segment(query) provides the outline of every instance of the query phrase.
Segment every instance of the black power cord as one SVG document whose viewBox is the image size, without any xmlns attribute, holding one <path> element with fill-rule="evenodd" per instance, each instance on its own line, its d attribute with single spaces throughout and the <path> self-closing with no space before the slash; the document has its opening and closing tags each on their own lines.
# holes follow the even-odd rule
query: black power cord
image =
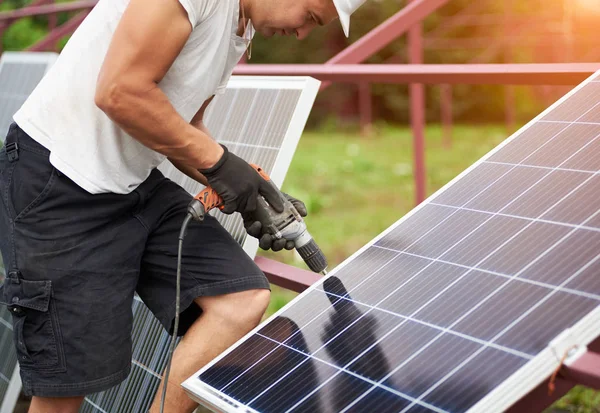
<svg viewBox="0 0 600 413">
<path fill-rule="evenodd" d="M 183 221 L 179 236 L 179 240 L 177 264 L 176 287 L 176 309 L 174 323 L 174 327 L 169 348 L 168 358 L 167 363 L 161 399 L 160 413 L 164 413 L 164 406 L 166 397 L 166 393 L 170 371 L 172 359 L 177 339 L 177 335 L 179 324 L 180 302 L 180 291 L 181 269 L 182 255 L 183 243 L 189 223 L 194 217 L 191 213 L 188 213 Z"/>
</svg>

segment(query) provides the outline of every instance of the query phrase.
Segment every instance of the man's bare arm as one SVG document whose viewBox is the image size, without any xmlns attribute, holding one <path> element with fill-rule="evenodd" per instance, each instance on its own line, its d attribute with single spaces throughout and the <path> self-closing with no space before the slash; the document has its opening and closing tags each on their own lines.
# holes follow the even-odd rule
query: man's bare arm
<svg viewBox="0 0 600 413">
<path fill-rule="evenodd" d="M 185 121 L 176 111 L 158 85 L 184 46 L 192 30 L 186 11 L 177 0 L 131 0 L 124 13 L 115 32 L 98 78 L 95 102 L 110 118 L 132 136 L 148 147 L 167 156 L 170 160 L 195 169 L 209 168 L 217 162 L 223 153 L 223 149 L 202 130 Z"/>
<path fill-rule="evenodd" d="M 174 166 L 183 173 L 193 179 L 201 183 L 206 186 L 208 184 L 206 178 L 196 169 L 180 161 L 169 158 L 169 159 Z M 204 102 L 202 106 L 198 111 L 190 123 L 195 127 L 204 133 L 208 136 L 211 136 L 210 133 L 203 122 L 203 119 L 205 111 L 208 106 L 213 100 L 214 96 L 212 96 Z"/>
</svg>

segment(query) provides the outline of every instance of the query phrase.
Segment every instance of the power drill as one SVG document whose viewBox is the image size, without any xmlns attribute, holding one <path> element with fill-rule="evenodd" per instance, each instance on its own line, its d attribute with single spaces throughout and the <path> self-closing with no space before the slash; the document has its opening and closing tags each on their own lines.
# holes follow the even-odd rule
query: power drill
<svg viewBox="0 0 600 413">
<path fill-rule="evenodd" d="M 262 223 L 264 229 L 271 235 L 277 239 L 284 239 L 294 241 L 296 249 L 303 260 L 312 271 L 326 275 L 328 263 L 323 253 L 310 234 L 303 219 L 291 202 L 281 195 L 284 207 L 283 211 L 279 213 L 274 210 L 263 197 L 259 195 L 256 209 L 253 213 L 256 219 Z M 206 187 L 191 201 L 188 207 L 188 212 L 196 221 L 202 221 L 204 217 L 211 209 L 222 207 L 222 198 L 210 187 Z M 259 174 L 264 179 L 280 193 L 278 189 L 266 172 L 258 165 L 250 164 Z"/>
<path fill-rule="evenodd" d="M 266 231 L 277 239 L 284 239 L 294 241 L 299 254 L 312 271 L 326 275 L 328 263 L 323 253 L 307 230 L 306 224 L 291 202 L 280 194 L 285 209 L 280 213 L 276 212 L 260 194 L 254 215 L 262 224 Z M 175 311 L 174 326 L 168 353 L 163 389 L 161 397 L 160 412 L 164 411 L 165 400 L 172 359 L 177 339 L 180 315 L 180 287 L 183 244 L 188 224 L 191 220 L 202 221 L 207 213 L 213 208 L 223 208 L 223 201 L 213 188 L 207 187 L 197 195 L 193 199 L 188 206 L 188 213 L 185 218 L 180 231 L 177 264 Z M 259 174 L 263 178 L 281 194 L 279 190 L 260 166 L 250 164 Z"/>
</svg>

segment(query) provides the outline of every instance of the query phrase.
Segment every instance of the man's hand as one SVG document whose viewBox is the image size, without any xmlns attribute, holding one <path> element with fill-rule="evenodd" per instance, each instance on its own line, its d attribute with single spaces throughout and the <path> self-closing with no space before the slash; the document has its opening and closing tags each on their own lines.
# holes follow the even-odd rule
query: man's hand
<svg viewBox="0 0 600 413">
<path fill-rule="evenodd" d="M 227 147 L 221 145 L 224 151 L 223 156 L 213 167 L 199 170 L 206 178 L 209 184 L 217 193 L 223 199 L 224 207 L 222 211 L 228 215 L 236 211 L 242 213 L 250 213 L 256 209 L 258 194 L 262 195 L 273 208 L 278 212 L 283 212 L 283 203 L 281 199 L 279 191 L 262 178 L 245 160 L 228 151 Z"/>
<path fill-rule="evenodd" d="M 252 213 L 242 214 L 245 228 L 248 234 L 258 239 L 259 239 L 259 246 L 264 250 L 272 249 L 274 251 L 279 251 L 285 248 L 287 250 L 291 250 L 296 247 L 294 241 L 283 239 L 277 239 L 265 231 L 261 222 L 254 217 Z M 305 204 L 301 201 L 283 192 L 282 193 L 293 205 L 302 217 L 307 217 L 307 210 Z"/>
</svg>

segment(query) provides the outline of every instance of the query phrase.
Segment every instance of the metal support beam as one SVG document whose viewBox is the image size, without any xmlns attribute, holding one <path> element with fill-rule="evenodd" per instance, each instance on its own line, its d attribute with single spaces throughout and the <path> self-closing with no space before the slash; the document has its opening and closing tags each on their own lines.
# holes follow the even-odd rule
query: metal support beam
<svg viewBox="0 0 600 413">
<path fill-rule="evenodd" d="M 54 50 L 57 41 L 63 37 L 74 32 L 89 13 L 87 10 L 78 14 L 60 26 L 50 32 L 42 39 L 27 49 L 30 51 L 35 51 Z"/>
<path fill-rule="evenodd" d="M 563 368 L 561 372 L 566 379 L 579 384 L 599 390 L 600 390 L 600 354 L 592 351 L 587 351 L 570 365 Z"/>
<path fill-rule="evenodd" d="M 509 409 L 504 413 L 523 413 L 540 412 L 544 410 L 557 400 L 566 394 L 576 385 L 579 384 L 597 389 L 600 389 L 600 354 L 590 350 L 596 346 L 591 344 L 589 350 L 568 366 L 563 366 L 558 374 L 554 383 L 555 387 L 554 393 L 550 394 L 548 389 L 549 381 L 545 380 L 527 395 L 517 402 Z"/>
<path fill-rule="evenodd" d="M 410 83 L 410 117 L 413 136 L 414 165 L 413 165 L 415 185 L 415 202 L 417 205 L 424 201 L 426 197 L 426 178 L 425 155 L 425 98 L 424 85 L 421 83 Z M 422 64 L 424 59 L 422 36 L 422 23 L 415 23 L 410 29 L 408 33 L 409 60 L 411 64 Z M 412 4 L 419 0 L 412 0 Z"/>
<path fill-rule="evenodd" d="M 440 96 L 441 116 L 443 131 L 442 139 L 443 147 L 447 149 L 450 149 L 452 145 L 452 126 L 453 122 L 452 105 L 452 88 L 449 84 L 440 85 Z"/>
<path fill-rule="evenodd" d="M 327 65 L 345 63 L 359 63 L 364 61 L 377 53 L 400 36 L 408 32 L 409 29 L 449 1 L 450 0 L 414 0 L 401 10 L 354 43 L 326 62 Z"/>
<path fill-rule="evenodd" d="M 372 83 L 399 83 L 408 84 L 413 83 L 436 84 L 516 84 L 539 85 L 575 85 L 580 83 L 600 68 L 600 62 L 595 63 L 543 64 L 483 64 L 473 65 L 457 64 L 441 65 L 437 64 L 409 65 L 379 64 L 348 64 L 330 65 L 302 64 L 298 65 L 278 64 L 262 65 L 258 64 L 238 65 L 233 74 L 240 75 L 312 76 L 318 79 L 354 83 L 365 81 Z"/>
<path fill-rule="evenodd" d="M 254 261 L 265 274 L 271 283 L 296 292 L 301 292 L 320 279 L 322 275 L 291 266 L 269 259 L 263 257 L 257 256 Z"/>
</svg>

